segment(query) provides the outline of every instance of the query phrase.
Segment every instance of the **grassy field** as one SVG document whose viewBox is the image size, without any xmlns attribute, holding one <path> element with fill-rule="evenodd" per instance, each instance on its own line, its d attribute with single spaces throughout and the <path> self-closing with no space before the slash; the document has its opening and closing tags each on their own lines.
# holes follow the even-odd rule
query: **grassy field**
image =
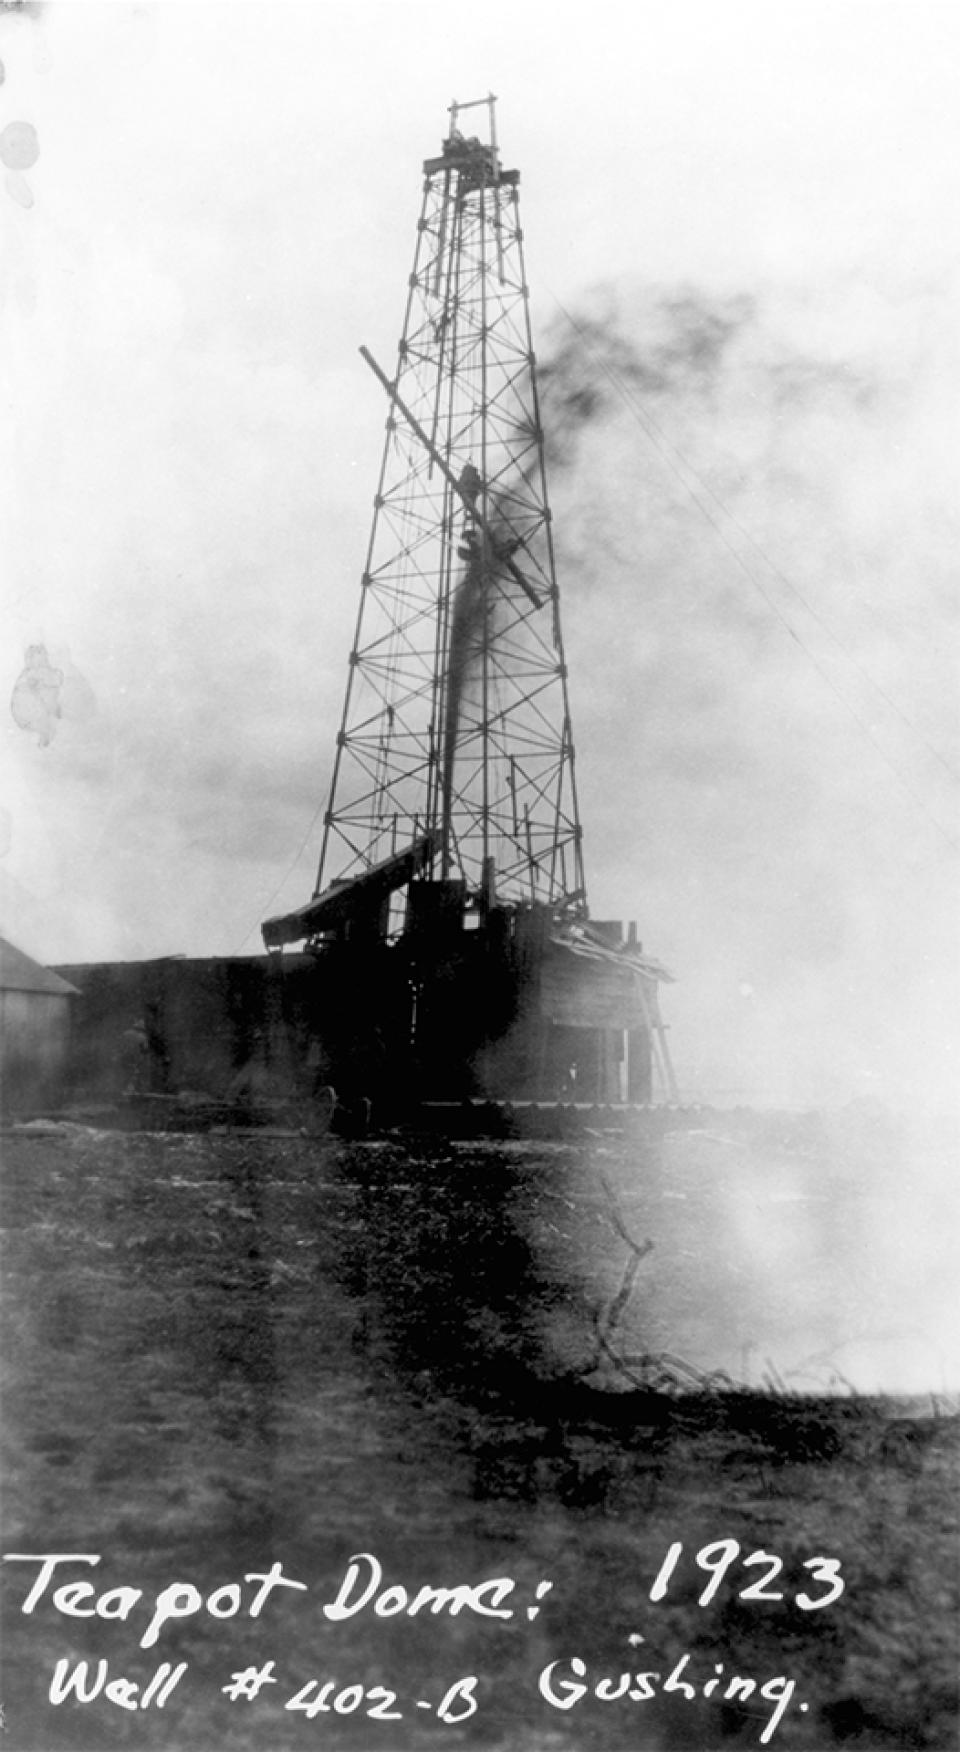
<svg viewBox="0 0 960 1752">
<path fill-rule="evenodd" d="M 454 1146 L 403 1139 L 353 1144 L 256 1135 L 129 1135 L 65 1127 L 7 1134 L 4 1150 L 4 1553 L 99 1555 L 100 1564 L 61 1564 L 30 1612 L 23 1612 L 40 1561 L 4 1564 L 3 1723 L 8 1751 L 282 1752 L 308 1746 L 616 1752 L 769 1744 L 785 1748 L 952 1748 L 957 1743 L 957 1421 L 952 1400 L 761 1392 L 756 1381 L 675 1390 L 676 1374 L 658 1367 L 673 1320 L 662 1296 L 651 1302 L 639 1248 L 655 1215 L 627 1204 L 618 1144 Z M 703 1141 L 690 1143 L 670 1182 L 687 1272 L 676 1294 L 687 1355 L 711 1368 L 710 1324 L 729 1332 L 732 1311 L 696 1289 L 717 1250 L 695 1183 L 704 1160 L 721 1187 L 729 1166 Z M 358 1610 L 330 1616 L 352 1555 L 375 1555 L 382 1578 Z M 53 1702 L 50 1686 L 84 1660 L 93 1697 Z M 161 1708 L 116 1681 L 145 1685 L 187 1663 Z M 606 1226 L 577 1202 L 587 1182 L 611 1193 Z M 425 1585 L 472 1592 L 410 1608 Z M 255 1617 L 256 1581 L 283 1566 Z M 654 1151 L 640 1180 L 651 1187 L 665 1169 Z M 675 1562 L 658 1599 L 650 1595 L 668 1552 Z M 844 1592 L 836 1591 L 820 1558 L 839 1562 Z M 363 1559 L 349 1608 L 374 1569 Z"/>
</svg>

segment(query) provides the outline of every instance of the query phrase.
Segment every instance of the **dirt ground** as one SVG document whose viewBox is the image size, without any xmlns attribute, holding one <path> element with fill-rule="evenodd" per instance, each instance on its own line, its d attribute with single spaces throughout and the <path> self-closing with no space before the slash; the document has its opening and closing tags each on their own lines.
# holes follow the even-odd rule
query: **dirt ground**
<svg viewBox="0 0 960 1752">
<path fill-rule="evenodd" d="M 906 1398 L 854 1392 L 831 1362 L 799 1397 L 784 1358 L 800 1305 L 791 1284 L 762 1333 L 753 1300 L 740 1330 L 735 1293 L 751 1254 L 743 1222 L 759 1223 L 772 1286 L 803 1242 L 805 1147 L 793 1139 L 774 1223 L 752 1191 L 721 1247 L 702 1187 L 706 1172 L 725 1211 L 751 1168 L 718 1140 L 688 1139 L 672 1159 L 651 1145 L 642 1161 L 609 1137 L 566 1146 L 380 1140 L 354 1144 L 265 1135 L 126 1135 L 71 1126 L 8 1133 L 3 1148 L 4 1320 L 3 1747 L 9 1751 L 279 1752 L 318 1744 L 358 1749 L 487 1747 L 492 1752 L 658 1752 L 765 1744 L 788 1748 L 952 1748 L 957 1744 L 957 1401 L 934 1389 Z M 798 1354 L 835 1357 L 879 1285 L 842 1250 L 835 1271 L 851 1299 L 849 1333 L 828 1293 L 829 1317 L 798 1343 Z M 678 1264 L 672 1305 L 657 1211 L 671 1212 Z M 920 1337 L 927 1338 L 933 1268 L 915 1279 Z M 99 1557 L 100 1563 L 63 1562 L 37 1590 L 43 1554 Z M 354 1593 L 340 1592 L 352 1556 L 372 1555 L 357 1561 Z M 143 1691 L 164 1662 L 169 1693 Z M 703 1288 L 720 1257 L 726 1289 Z M 423 1587 L 464 1590 L 415 1602 Z"/>
</svg>

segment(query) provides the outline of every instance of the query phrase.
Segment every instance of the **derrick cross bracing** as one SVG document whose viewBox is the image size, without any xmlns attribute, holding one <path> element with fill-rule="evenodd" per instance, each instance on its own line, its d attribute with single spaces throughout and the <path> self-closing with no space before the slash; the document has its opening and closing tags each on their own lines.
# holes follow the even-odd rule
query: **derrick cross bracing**
<svg viewBox="0 0 960 1752">
<path fill-rule="evenodd" d="M 569 708 L 519 212 L 519 172 L 502 168 L 495 133 L 495 99 L 454 107 L 440 154 L 425 161 L 423 197 L 396 365 L 390 375 L 362 348 L 387 397 L 385 438 L 316 886 L 376 867 L 428 833 L 436 846 L 426 876 L 463 882 L 468 893 L 480 893 L 493 867 L 500 900 L 584 909 L 584 879 Z M 485 139 L 465 132 L 465 112 L 485 112 Z"/>
</svg>

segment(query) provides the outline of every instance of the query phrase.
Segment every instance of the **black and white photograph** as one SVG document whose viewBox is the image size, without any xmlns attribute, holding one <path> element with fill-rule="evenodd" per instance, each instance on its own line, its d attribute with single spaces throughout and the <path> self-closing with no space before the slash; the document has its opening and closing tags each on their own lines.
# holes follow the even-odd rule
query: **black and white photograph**
<svg viewBox="0 0 960 1752">
<path fill-rule="evenodd" d="M 960 1734 L 960 1296 L 960 589 L 960 12 L 925 0 L 638 0 L 638 4 L 423 0 L 0 0 L 0 694 L 1 1752 L 720 1752 L 729 1745 L 797 1752 L 953 1752 Z"/>
</svg>

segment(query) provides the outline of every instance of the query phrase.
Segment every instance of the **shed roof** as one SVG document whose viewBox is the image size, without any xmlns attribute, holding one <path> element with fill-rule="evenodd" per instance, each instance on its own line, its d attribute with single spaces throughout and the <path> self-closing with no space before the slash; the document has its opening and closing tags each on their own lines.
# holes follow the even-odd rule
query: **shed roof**
<svg viewBox="0 0 960 1752">
<path fill-rule="evenodd" d="M 55 973 L 39 964 L 4 938 L 0 936 L 0 990 L 15 990 L 59 995 L 63 996 L 78 995 L 78 989 Z"/>
</svg>

